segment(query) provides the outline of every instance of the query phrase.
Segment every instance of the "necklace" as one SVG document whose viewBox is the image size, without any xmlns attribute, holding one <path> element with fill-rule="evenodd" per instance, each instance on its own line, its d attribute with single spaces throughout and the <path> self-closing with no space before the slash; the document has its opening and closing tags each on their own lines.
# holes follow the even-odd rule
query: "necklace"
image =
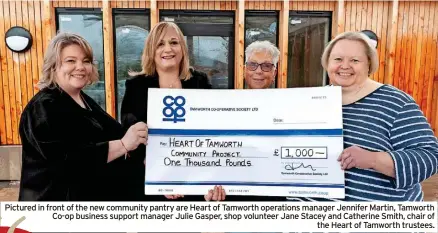
<svg viewBox="0 0 438 233">
<path fill-rule="evenodd" d="M 180 79 L 176 79 L 176 80 L 172 82 L 169 86 L 169 88 L 173 88 L 174 87 L 174 83 L 175 85 L 179 80 Z"/>
<path fill-rule="evenodd" d="M 350 96 L 357 96 L 359 93 L 360 92 L 363 90 L 367 83 L 366 82 L 362 84 L 357 87 L 356 90 L 352 90 L 347 94 Z"/>
<path fill-rule="evenodd" d="M 358 89 L 354 94 L 354 95 L 358 95 L 360 91 L 364 88 L 365 84 L 362 85 L 358 87 Z"/>
<path fill-rule="evenodd" d="M 81 94 L 80 96 L 84 104 L 85 108 L 86 109 L 91 111 L 91 108 L 85 100 L 85 99 Z"/>
</svg>

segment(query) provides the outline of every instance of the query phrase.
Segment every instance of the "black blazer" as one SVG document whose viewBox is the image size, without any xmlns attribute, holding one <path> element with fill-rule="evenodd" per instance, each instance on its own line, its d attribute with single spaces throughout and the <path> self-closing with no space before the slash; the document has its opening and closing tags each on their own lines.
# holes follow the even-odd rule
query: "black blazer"
<svg viewBox="0 0 438 233">
<path fill-rule="evenodd" d="M 140 121 L 147 123 L 147 112 L 148 88 L 159 88 L 159 83 L 158 76 L 152 76 L 140 75 L 127 80 L 126 79 L 125 88 L 126 86 L 125 93 L 122 103 L 121 110 L 121 120 L 124 130 L 127 131 L 129 127 Z M 136 150 L 130 152 L 131 156 L 128 160 L 128 173 L 131 177 L 127 180 L 129 187 L 130 199 L 134 201 L 168 201 L 163 195 L 144 195 L 144 184 L 145 168 L 144 163 L 146 148 L 144 145 L 140 145 Z M 183 89 L 210 89 L 212 88 L 205 73 L 191 69 L 192 76 L 189 80 L 181 81 Z M 204 201 L 204 197 L 196 195 L 194 196 L 186 196 L 182 199 L 177 199 L 177 201 Z"/>
<path fill-rule="evenodd" d="M 22 144 L 22 166 L 19 196 L 19 201 L 124 201 L 124 174 L 121 170 L 124 166 L 124 159 L 120 158 L 110 163 L 107 163 L 109 145 L 108 141 L 120 139 L 123 135 L 122 126 L 102 109 L 99 105 L 83 92 L 81 93 L 89 109 L 82 108 L 62 89 L 56 87 L 52 89 L 45 88 L 38 92 L 27 104 L 21 116 L 19 131 Z"/>
</svg>

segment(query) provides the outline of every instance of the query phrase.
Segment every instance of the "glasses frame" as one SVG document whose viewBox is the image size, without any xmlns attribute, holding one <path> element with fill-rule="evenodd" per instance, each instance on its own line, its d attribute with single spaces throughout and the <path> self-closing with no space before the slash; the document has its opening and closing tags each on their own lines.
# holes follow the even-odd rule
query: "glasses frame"
<svg viewBox="0 0 438 233">
<path fill-rule="evenodd" d="M 271 72 L 275 66 L 275 64 L 271 63 L 264 62 L 264 63 L 248 62 L 244 63 L 246 64 L 246 68 L 251 71 L 256 71 L 260 65 L 261 70 L 264 72 Z M 263 66 L 261 65 L 264 65 L 267 64 L 271 65 L 270 69 L 268 70 L 263 69 Z M 251 69 L 248 64 L 250 64 L 250 63 L 255 65 L 256 64 L 258 65 L 254 68 L 256 69 Z"/>
</svg>

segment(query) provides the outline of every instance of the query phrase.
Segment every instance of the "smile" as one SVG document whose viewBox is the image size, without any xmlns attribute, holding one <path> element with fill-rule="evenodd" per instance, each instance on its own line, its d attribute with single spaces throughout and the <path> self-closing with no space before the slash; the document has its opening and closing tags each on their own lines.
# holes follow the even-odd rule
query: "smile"
<svg viewBox="0 0 438 233">
<path fill-rule="evenodd" d="M 257 81 L 263 81 L 266 79 L 264 78 L 252 78 L 252 80 Z"/>
<path fill-rule="evenodd" d="M 76 78 L 81 79 L 85 78 L 85 75 L 69 75 L 72 77 Z"/>
<path fill-rule="evenodd" d="M 175 57 L 175 55 L 171 55 L 173 56 L 163 56 L 162 59 L 171 59 Z"/>
</svg>

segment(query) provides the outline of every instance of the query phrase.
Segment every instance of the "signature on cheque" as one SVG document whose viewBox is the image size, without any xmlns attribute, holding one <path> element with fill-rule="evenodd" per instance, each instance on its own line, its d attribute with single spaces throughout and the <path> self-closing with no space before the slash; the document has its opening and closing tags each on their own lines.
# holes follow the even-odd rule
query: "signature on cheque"
<svg viewBox="0 0 438 233">
<path fill-rule="evenodd" d="M 285 167 L 286 170 L 297 170 L 303 168 L 303 169 L 308 168 L 309 168 L 313 171 L 317 170 L 311 166 L 313 165 L 306 165 L 303 163 L 293 163 L 291 164 L 286 164 Z M 295 164 L 299 164 L 297 166 L 293 165 Z"/>
</svg>

